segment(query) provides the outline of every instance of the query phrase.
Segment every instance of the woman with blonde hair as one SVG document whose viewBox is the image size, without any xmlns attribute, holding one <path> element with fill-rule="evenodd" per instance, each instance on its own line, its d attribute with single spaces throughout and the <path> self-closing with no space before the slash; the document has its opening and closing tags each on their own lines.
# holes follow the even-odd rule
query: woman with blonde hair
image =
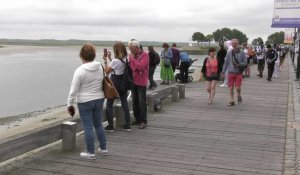
<svg viewBox="0 0 300 175">
<path fill-rule="evenodd" d="M 129 132 L 131 131 L 130 120 L 130 116 L 127 98 L 127 91 L 124 91 L 121 87 L 122 76 L 124 73 L 125 66 L 128 62 L 127 57 L 127 53 L 126 46 L 121 42 L 116 42 L 113 47 L 114 55 L 114 59 L 111 59 L 111 54 L 109 51 L 107 57 L 103 56 L 104 62 L 104 68 L 106 73 L 111 73 L 111 79 L 115 86 L 119 94 L 124 114 L 125 121 L 125 125 L 123 126 L 123 130 Z M 109 125 L 105 128 L 107 130 L 105 131 L 114 132 L 113 113 L 113 107 L 114 99 L 109 99 L 107 100 L 106 111 L 107 117 Z M 107 58 L 110 60 L 110 64 L 108 66 L 107 60 L 108 62 Z"/>
<path fill-rule="evenodd" d="M 93 128 L 95 129 L 98 140 L 100 144 L 98 151 L 99 153 L 104 155 L 108 153 L 106 146 L 106 137 L 101 118 L 102 110 L 103 110 L 104 94 L 102 88 L 103 74 L 103 70 L 99 62 L 94 61 L 96 54 L 95 47 L 91 44 L 86 44 L 82 47 L 79 55 L 83 64 L 77 68 L 74 74 L 69 95 L 67 102 L 68 107 L 68 111 L 71 116 L 74 116 L 75 112 L 73 105 L 76 101 L 78 106 L 80 117 L 83 125 L 85 137 L 87 152 L 80 153 L 80 158 L 91 159 L 95 159 L 94 142 L 94 137 Z"/>
</svg>

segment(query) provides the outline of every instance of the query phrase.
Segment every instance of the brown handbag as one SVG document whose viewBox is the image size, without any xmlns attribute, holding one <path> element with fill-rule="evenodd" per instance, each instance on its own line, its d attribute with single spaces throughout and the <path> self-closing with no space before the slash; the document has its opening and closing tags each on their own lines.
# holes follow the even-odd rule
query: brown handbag
<svg viewBox="0 0 300 175">
<path fill-rule="evenodd" d="M 109 99 L 113 99 L 117 97 L 119 97 L 118 91 L 116 89 L 113 83 L 106 73 L 105 73 L 103 65 L 101 65 L 103 69 L 103 74 L 104 76 L 102 86 L 104 93 L 105 98 Z"/>
</svg>

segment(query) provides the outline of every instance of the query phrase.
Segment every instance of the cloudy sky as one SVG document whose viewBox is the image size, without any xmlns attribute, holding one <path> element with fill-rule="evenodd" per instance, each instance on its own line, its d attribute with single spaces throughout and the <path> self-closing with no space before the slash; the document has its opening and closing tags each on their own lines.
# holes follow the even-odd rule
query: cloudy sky
<svg viewBox="0 0 300 175">
<path fill-rule="evenodd" d="M 273 0 L 180 0 L 153 0 L 149 1 L 143 0 L 0 0 L 0 38 L 23 39 L 76 39 L 99 40 L 119 40 L 126 41 L 132 38 L 140 40 L 159 41 L 188 41 L 194 32 L 198 31 L 207 35 L 219 28 L 226 27 L 239 29 L 245 33 L 251 39 L 258 37 L 266 38 L 272 33 L 283 29 L 275 29 L 270 27 L 273 13 Z"/>
</svg>

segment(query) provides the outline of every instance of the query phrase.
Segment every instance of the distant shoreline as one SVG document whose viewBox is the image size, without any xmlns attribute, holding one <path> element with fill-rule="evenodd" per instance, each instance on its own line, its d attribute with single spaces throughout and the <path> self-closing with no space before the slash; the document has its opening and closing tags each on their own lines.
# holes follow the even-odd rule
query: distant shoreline
<svg viewBox="0 0 300 175">
<path fill-rule="evenodd" d="M 67 40 L 63 40 L 45 39 L 37 40 L 17 39 L 0 39 L 0 45 L 16 45 L 35 46 L 80 46 L 86 43 L 91 43 L 95 45 L 96 46 L 110 46 L 119 41 L 107 41 L 87 40 L 73 40 L 75 39 Z M 163 43 L 164 42 L 152 41 L 140 41 L 141 45 L 146 46 L 147 46 L 151 45 L 157 47 L 161 47 Z M 176 42 L 176 43 L 179 47 L 188 45 L 184 42 Z M 127 44 L 127 42 L 121 41 L 122 42 L 126 44 Z M 174 43 L 172 42 L 166 42 L 169 43 Z"/>
</svg>

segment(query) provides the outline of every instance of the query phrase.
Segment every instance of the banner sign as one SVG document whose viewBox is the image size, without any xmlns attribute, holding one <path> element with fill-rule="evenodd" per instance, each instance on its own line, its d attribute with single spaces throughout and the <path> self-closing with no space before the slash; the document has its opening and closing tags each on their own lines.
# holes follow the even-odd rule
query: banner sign
<svg viewBox="0 0 300 175">
<path fill-rule="evenodd" d="M 290 44 L 294 43 L 294 38 L 295 30 L 291 28 L 286 28 L 284 32 L 284 43 L 286 44 Z"/>
<path fill-rule="evenodd" d="M 299 28 L 300 26 L 300 0 L 274 0 L 274 6 L 272 23 L 272 27 L 287 28 Z"/>
</svg>

